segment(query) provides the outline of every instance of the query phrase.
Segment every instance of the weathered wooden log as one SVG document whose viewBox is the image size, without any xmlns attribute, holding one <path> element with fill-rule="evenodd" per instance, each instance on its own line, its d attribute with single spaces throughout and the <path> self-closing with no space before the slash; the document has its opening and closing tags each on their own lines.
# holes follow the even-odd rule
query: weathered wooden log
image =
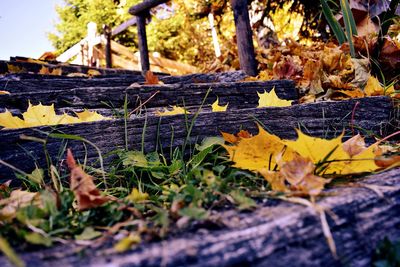
<svg viewBox="0 0 400 267">
<path fill-rule="evenodd" d="M 168 2 L 170 0 L 144 0 L 144 1 L 134 6 L 130 7 L 129 12 L 132 15 L 137 15 L 145 11 L 149 11 L 152 8 L 164 3 Z"/>
<path fill-rule="evenodd" d="M 28 91 L 14 93 L 11 86 L 9 89 L 10 95 L 0 95 L 0 107 L 3 108 L 24 110 L 27 107 L 29 99 L 32 103 L 38 103 L 47 104 L 54 103 L 56 107 L 61 108 L 67 107 L 78 108 L 108 108 L 110 105 L 116 108 L 121 108 L 124 104 L 126 95 L 130 103 L 129 107 L 134 108 L 151 97 L 153 98 L 144 106 L 147 108 L 166 107 L 169 105 L 176 105 L 190 107 L 199 107 L 209 90 L 212 90 L 205 102 L 206 105 L 212 104 L 218 96 L 221 104 L 228 104 L 232 108 L 242 108 L 257 107 L 258 103 L 258 99 L 257 92 L 271 91 L 274 87 L 278 96 L 284 99 L 296 100 L 299 97 L 292 81 L 284 80 L 281 81 L 253 82 L 227 83 L 194 84 L 154 85 L 145 86 L 117 87 L 96 87 L 74 88 L 67 90 L 46 90 L 36 91 L 32 90 Z"/>
<path fill-rule="evenodd" d="M 137 71 L 126 70 L 120 69 L 113 69 L 97 68 L 79 65 L 69 65 L 47 64 L 41 64 L 29 62 L 0 61 L 0 74 L 13 73 L 25 72 L 40 73 L 40 71 L 43 67 L 48 68 L 49 72 L 53 72 L 54 70 L 58 70 L 64 75 L 72 73 L 87 73 L 91 70 L 93 71 L 97 71 L 101 74 L 131 74 L 136 75 L 141 73 Z"/>
<path fill-rule="evenodd" d="M 199 115 L 187 140 L 187 127 L 194 115 L 190 113 L 186 120 L 184 115 L 161 117 L 140 117 L 128 120 L 126 131 L 129 148 L 141 150 L 142 136 L 144 137 L 144 151 L 151 152 L 162 149 L 168 157 L 169 147 L 181 147 L 187 141 L 188 146 L 182 149 L 190 150 L 191 144 L 199 142 L 205 137 L 214 136 L 220 136 L 220 131 L 234 133 L 242 129 L 246 129 L 255 134 L 257 130 L 256 121 L 262 123 L 267 130 L 283 138 L 292 139 L 296 137 L 295 128 L 301 128 L 305 133 L 321 137 L 332 137 L 340 134 L 346 128 L 346 136 L 352 136 L 351 127 L 353 127 L 355 132 L 372 132 L 378 135 L 387 135 L 392 130 L 387 128 L 393 108 L 390 98 L 382 97 L 374 97 L 336 102 L 327 102 L 298 105 L 282 108 L 271 108 L 232 110 L 227 112 L 203 113 Z M 123 119 L 71 125 L 62 125 L 55 127 L 42 127 L 29 129 L 5 130 L 0 130 L 0 159 L 5 161 L 27 172 L 32 171 L 35 163 L 31 158 L 36 158 L 39 166 L 46 167 L 42 143 L 20 139 L 21 135 L 32 136 L 43 139 L 47 139 L 45 132 L 58 132 L 76 135 L 91 141 L 105 154 L 116 149 L 125 147 L 125 131 Z M 86 157 L 91 162 L 97 161 L 98 157 L 96 150 L 89 146 L 83 146 L 81 141 L 69 141 L 68 147 L 72 148 L 77 157 Z M 46 145 L 46 149 L 53 159 L 55 164 L 64 157 L 60 152 L 64 140 L 49 138 Z M 11 170 L 0 164 L 0 182 L 13 177 Z M 355 105 L 357 105 L 357 109 L 353 112 Z"/>
<path fill-rule="evenodd" d="M 190 83 L 204 83 L 227 82 L 237 82 L 242 81 L 249 76 L 245 72 L 241 71 L 235 71 L 216 73 L 198 73 L 180 76 L 169 76 L 161 77 L 161 81 L 166 84 L 183 83 L 187 84 Z"/>
<path fill-rule="evenodd" d="M 19 253 L 26 262 L 28 267 L 34 266 L 51 267 L 55 264 L 67 267 L 71 266 L 94 267 L 113 266 L 117 267 L 185 266 L 254 266 L 299 267 L 346 266 L 361 267 L 372 266 L 371 257 L 374 250 L 384 237 L 388 237 L 393 241 L 400 240 L 400 169 L 394 169 L 382 173 L 368 176 L 357 181 L 358 186 L 342 186 L 329 189 L 326 196 L 320 199 L 317 204 L 336 215 L 334 220 L 327 214 L 329 225 L 337 248 L 338 260 L 333 257 L 325 240 L 318 214 L 312 208 L 287 202 L 267 199 L 252 212 L 240 212 L 233 210 L 212 212 L 209 220 L 219 227 L 209 228 L 210 223 L 199 222 L 191 224 L 188 229 L 182 229 L 172 237 L 159 242 L 145 243 L 123 254 L 110 254 L 109 249 L 88 248 L 78 256 L 73 251 L 78 249 L 72 245 L 62 245 L 58 247 L 35 252 Z M 0 259 L 0 266 L 11 267 L 3 255 Z M 382 196 L 367 187 L 369 186 L 377 187 Z"/>
<path fill-rule="evenodd" d="M 0 80 L 0 90 L 6 90 L 13 94 L 22 93 L 33 93 L 44 91 L 68 91 L 68 89 L 76 88 L 95 87 L 104 87 L 123 86 L 127 87 L 133 83 L 142 83 L 145 81 L 142 75 L 128 75 L 120 77 L 98 77 L 89 79 L 76 77 L 77 78 L 59 76 L 47 77 L 41 77 L 37 75 L 30 75 L 34 77 L 18 78 L 17 76 L 14 80 L 13 78 Z"/>
<path fill-rule="evenodd" d="M 33 91 L 32 92 L 55 90 L 64 90 L 73 88 L 94 87 L 105 87 L 128 86 L 134 83 L 144 84 L 145 80 L 141 74 L 134 75 L 128 74 L 122 74 L 104 75 L 91 78 L 73 77 L 64 76 L 46 75 L 23 73 L 17 74 L 10 74 L 0 77 L 0 90 L 5 90 L 13 93 Z M 194 74 L 179 76 L 171 76 L 160 73 L 155 73 L 163 83 L 168 84 L 210 83 L 225 82 L 238 82 L 244 80 L 247 76 L 243 71 L 233 71 L 231 72 L 201 74 Z"/>
<path fill-rule="evenodd" d="M 238 0 L 230 0 L 230 1 L 234 15 L 234 19 L 236 28 L 236 37 L 239 56 L 240 66 L 243 71 L 247 74 L 251 76 L 255 76 L 258 74 L 257 67 L 257 62 L 255 56 L 253 40 L 252 34 L 252 30 L 250 24 L 250 20 L 248 12 L 248 1 Z"/>
</svg>

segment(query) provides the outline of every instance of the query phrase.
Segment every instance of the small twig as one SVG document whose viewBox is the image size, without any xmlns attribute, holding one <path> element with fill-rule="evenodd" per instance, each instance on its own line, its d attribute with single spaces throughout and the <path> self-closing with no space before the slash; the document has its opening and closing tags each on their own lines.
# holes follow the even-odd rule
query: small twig
<svg viewBox="0 0 400 267">
<path fill-rule="evenodd" d="M 315 203 L 315 198 L 311 196 L 311 201 L 302 198 L 294 197 L 278 197 L 278 199 L 279 199 L 297 204 L 304 205 L 304 206 L 312 208 L 319 216 L 320 221 L 322 226 L 322 231 L 324 235 L 330 250 L 334 259 L 338 259 L 337 251 L 334 239 L 327 221 L 325 212 L 326 210 L 327 209 Z M 329 212 L 333 213 L 332 211 Z"/>
<path fill-rule="evenodd" d="M 21 170 L 6 162 L 2 160 L 0 160 L 0 164 L 1 164 L 12 169 L 13 170 L 27 177 L 28 175 L 29 177 L 29 174 Z"/>
<path fill-rule="evenodd" d="M 351 124 L 352 135 L 354 136 L 355 134 L 354 129 L 354 125 L 355 113 L 356 109 L 360 103 L 361 102 L 357 101 L 352 111 Z"/>
<path fill-rule="evenodd" d="M 157 94 L 161 91 L 156 91 L 155 93 L 150 96 L 147 100 L 142 103 L 128 114 L 128 116 L 130 116 L 145 105 L 146 104 Z"/>
</svg>

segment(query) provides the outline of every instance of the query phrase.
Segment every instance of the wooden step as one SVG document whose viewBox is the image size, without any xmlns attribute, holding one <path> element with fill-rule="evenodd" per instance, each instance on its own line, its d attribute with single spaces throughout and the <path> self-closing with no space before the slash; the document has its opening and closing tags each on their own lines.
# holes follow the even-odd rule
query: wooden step
<svg viewBox="0 0 400 267">
<path fill-rule="evenodd" d="M 149 243 L 144 242 L 123 254 L 111 253 L 112 249 L 108 246 L 101 248 L 86 248 L 83 252 L 73 245 L 60 245 L 53 248 L 20 253 L 21 258 L 26 262 L 28 267 L 40 266 L 45 267 L 61 266 L 104 267 L 108 266 L 121 267 L 129 266 L 134 267 L 182 266 L 200 267 L 205 266 L 257 266 L 292 267 L 348 266 L 359 267 L 372 266 L 371 258 L 376 247 L 386 236 L 393 241 L 400 240 L 400 221 L 400 168 L 369 176 L 356 181 L 360 186 L 341 186 L 327 190 L 327 195 L 317 201 L 317 204 L 329 211 L 326 216 L 337 249 L 338 259 L 334 258 L 328 247 L 318 215 L 312 208 L 279 200 L 265 199 L 253 212 L 241 212 L 234 210 L 212 211 L 209 221 L 192 223 L 186 228 L 180 229 L 174 225 L 170 227 L 179 232 L 165 240 Z M 4 256 L 0 256 L 0 266 L 13 267 Z M 367 187 L 379 188 L 379 195 Z M 334 219 L 328 214 L 335 214 Z"/>
<path fill-rule="evenodd" d="M 189 84 L 182 83 L 167 85 L 150 85 L 144 86 L 140 85 L 112 87 L 91 87 L 73 88 L 62 90 L 63 82 L 56 86 L 60 89 L 43 89 L 24 91 L 19 90 L 13 91 L 10 84 L 9 88 L 10 95 L 0 95 L 0 108 L 25 110 L 28 105 L 28 100 L 36 104 L 40 102 L 43 104 L 55 104 L 56 108 L 87 108 L 92 109 L 113 107 L 118 108 L 122 108 L 127 95 L 129 102 L 129 108 L 135 108 L 148 99 L 153 98 L 144 106 L 147 108 L 154 108 L 167 107 L 170 105 L 174 105 L 190 107 L 198 107 L 203 101 L 208 91 L 211 90 L 209 95 L 204 104 L 211 105 L 218 97 L 221 105 L 229 104 L 229 108 L 249 108 L 258 106 L 258 99 L 257 92 L 263 93 L 265 89 L 268 92 L 274 88 L 278 96 L 283 99 L 295 100 L 299 98 L 293 82 L 288 80 L 281 80 L 279 81 L 255 82 L 219 83 L 211 83 Z M 70 87 L 74 84 L 68 81 L 66 86 Z M 100 81 L 99 83 L 105 83 L 109 81 Z M 51 79 L 51 84 L 55 81 Z"/>
<path fill-rule="evenodd" d="M 65 75 L 75 73 L 79 73 L 90 74 L 90 70 L 95 73 L 106 74 L 130 74 L 137 75 L 142 73 L 139 71 L 135 71 L 119 69 L 114 69 L 98 68 L 79 65 L 65 64 L 45 64 L 30 62 L 6 61 L 0 60 L 0 74 L 15 73 L 21 73 L 19 72 L 28 73 L 40 73 L 41 68 L 47 68 L 51 72 L 56 71 L 57 73 L 61 72 L 62 75 Z"/>
<path fill-rule="evenodd" d="M 0 77 L 0 90 L 5 90 L 15 93 L 32 91 L 32 92 L 52 90 L 64 90 L 73 88 L 98 87 L 129 86 L 134 83 L 144 84 L 145 80 L 141 74 L 110 74 L 93 77 L 75 77 L 52 75 L 46 75 L 27 73 L 18 73 L 16 74 L 7 74 Z M 229 72 L 205 74 L 195 74 L 179 76 L 160 76 L 159 79 L 165 84 L 213 83 L 222 82 L 238 82 L 247 76 L 242 71 L 235 71 L 233 72 Z"/>
<path fill-rule="evenodd" d="M 376 134 L 385 136 L 391 132 L 389 123 L 392 119 L 393 107 L 391 99 L 386 97 L 373 97 L 335 102 L 326 102 L 298 105 L 282 108 L 256 108 L 237 110 L 231 110 L 227 112 L 207 112 L 199 114 L 195 122 L 185 149 L 190 149 L 190 145 L 200 142 L 203 138 L 211 136 L 220 136 L 220 131 L 235 133 L 242 129 L 246 129 L 256 134 L 256 121 L 262 122 L 267 130 L 283 138 L 292 139 L 296 137 L 295 128 L 300 128 L 306 133 L 320 137 L 329 137 L 338 136 L 345 128 L 347 137 L 352 135 L 350 129 L 352 125 L 356 132 L 372 132 Z M 40 167 L 46 167 L 42 143 L 20 139 L 21 135 L 47 139 L 46 133 L 57 132 L 80 136 L 94 143 L 104 155 L 114 150 L 125 146 L 125 131 L 123 118 L 115 120 L 50 127 L 46 126 L 42 127 L 12 130 L 0 129 L 0 158 L 26 172 L 32 171 L 35 163 L 32 158 L 36 158 Z M 140 150 L 143 136 L 144 149 L 147 153 L 162 149 L 165 153 L 169 154 L 169 148 L 183 145 L 188 134 L 187 127 L 194 115 L 190 113 L 186 119 L 184 115 L 161 117 L 153 116 L 128 119 L 127 128 L 129 148 Z M 98 160 L 98 154 L 94 148 L 77 141 L 69 141 L 67 146 L 72 148 L 76 156 L 81 159 L 86 156 L 90 163 Z M 63 140 L 50 138 L 47 141 L 46 148 L 53 159 L 55 164 L 65 158 L 63 154 Z M 0 164 L 0 180 L 3 181 L 13 178 L 12 170 Z"/>
</svg>

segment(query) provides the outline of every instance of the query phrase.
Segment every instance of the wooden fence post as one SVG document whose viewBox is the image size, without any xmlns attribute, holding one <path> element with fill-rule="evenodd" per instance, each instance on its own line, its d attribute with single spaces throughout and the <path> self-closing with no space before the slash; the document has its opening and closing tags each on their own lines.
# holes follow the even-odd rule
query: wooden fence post
<svg viewBox="0 0 400 267">
<path fill-rule="evenodd" d="M 112 59 L 111 40 L 111 28 L 107 25 L 103 25 L 103 33 L 105 37 L 106 42 L 105 47 L 105 51 L 106 67 L 108 68 L 112 68 Z"/>
<path fill-rule="evenodd" d="M 136 15 L 137 23 L 138 36 L 138 40 L 140 55 L 141 69 L 143 73 L 147 72 L 150 68 L 149 54 L 148 49 L 146 33 L 146 19 L 149 14 L 147 10 L 143 12 Z"/>
<path fill-rule="evenodd" d="M 252 36 L 252 30 L 250 24 L 249 14 L 248 11 L 247 0 L 230 0 L 231 5 L 234 13 L 234 18 L 236 29 L 236 34 L 238 50 L 241 69 L 247 74 L 251 76 L 257 76 L 257 62 L 255 58 L 254 46 Z"/>
</svg>

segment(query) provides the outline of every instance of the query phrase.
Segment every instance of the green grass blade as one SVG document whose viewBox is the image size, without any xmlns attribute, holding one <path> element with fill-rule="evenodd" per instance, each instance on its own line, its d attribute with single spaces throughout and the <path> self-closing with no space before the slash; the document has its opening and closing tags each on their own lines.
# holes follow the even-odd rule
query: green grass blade
<svg viewBox="0 0 400 267">
<path fill-rule="evenodd" d="M 349 42 L 350 52 L 352 57 L 355 58 L 356 56 L 354 45 L 352 37 L 357 34 L 357 30 L 354 18 L 348 2 L 348 0 L 340 0 L 341 7 L 343 15 L 343 19 L 347 36 L 348 44 Z"/>
<path fill-rule="evenodd" d="M 22 267 L 26 266 L 26 265 L 18 256 L 9 244 L 7 240 L 0 236 L 0 250 L 9 260 L 14 266 L 18 267 Z"/>
<path fill-rule="evenodd" d="M 340 25 L 334 16 L 327 2 L 327 0 L 321 0 L 322 10 L 326 19 L 339 43 L 340 44 L 344 44 L 342 43 L 346 42 L 346 37 L 344 32 Z"/>
</svg>

